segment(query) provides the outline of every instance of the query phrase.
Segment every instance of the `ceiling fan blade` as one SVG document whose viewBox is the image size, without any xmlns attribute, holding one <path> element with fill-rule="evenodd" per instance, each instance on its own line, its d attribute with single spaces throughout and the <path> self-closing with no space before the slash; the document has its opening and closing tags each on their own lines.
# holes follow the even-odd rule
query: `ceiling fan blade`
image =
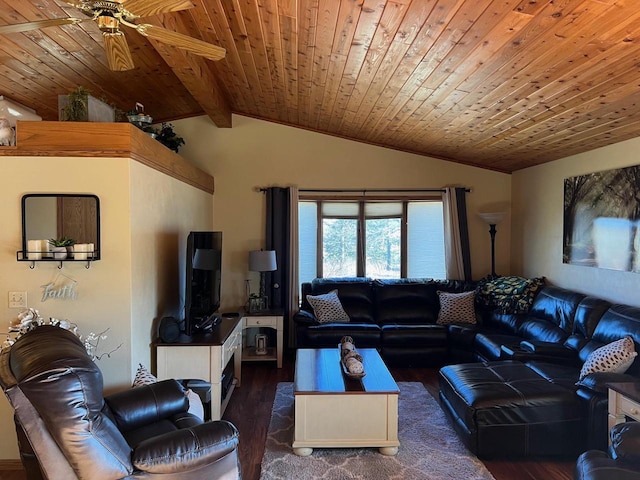
<svg viewBox="0 0 640 480">
<path fill-rule="evenodd" d="M 195 7 L 195 4 L 188 0 L 125 0 L 123 3 L 123 7 L 132 14 L 137 17 L 142 17 L 183 10 Z"/>
<path fill-rule="evenodd" d="M 125 36 L 122 32 L 110 33 L 106 31 L 103 35 L 104 42 L 109 68 L 114 71 L 124 71 L 134 69 L 135 67 Z"/>
<path fill-rule="evenodd" d="M 70 17 L 71 18 L 55 19 L 50 19 L 37 21 L 18 24 L 0 26 L 0 34 L 23 32 L 47 27 L 64 25 L 69 24 L 76 24 L 84 21 L 81 19 Z"/>
<path fill-rule="evenodd" d="M 136 25 L 136 30 L 143 35 L 207 58 L 213 60 L 219 60 L 225 57 L 226 51 L 224 48 L 205 42 L 201 40 L 156 26 L 147 24 Z"/>
</svg>

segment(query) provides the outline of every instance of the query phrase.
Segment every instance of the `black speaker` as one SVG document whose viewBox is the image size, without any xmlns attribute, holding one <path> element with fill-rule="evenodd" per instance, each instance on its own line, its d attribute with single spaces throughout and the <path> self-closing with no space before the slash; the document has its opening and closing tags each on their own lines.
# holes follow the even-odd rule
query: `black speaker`
<svg viewBox="0 0 640 480">
<path fill-rule="evenodd" d="M 180 335 L 180 322 L 176 318 L 172 317 L 164 317 L 160 320 L 159 327 L 159 336 L 163 343 L 174 343 L 179 339 Z"/>
</svg>

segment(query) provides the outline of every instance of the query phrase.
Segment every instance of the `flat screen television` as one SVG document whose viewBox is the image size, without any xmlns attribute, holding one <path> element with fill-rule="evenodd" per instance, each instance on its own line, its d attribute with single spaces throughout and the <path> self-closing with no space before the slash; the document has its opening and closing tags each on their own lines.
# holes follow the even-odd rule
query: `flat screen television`
<svg viewBox="0 0 640 480">
<path fill-rule="evenodd" d="M 220 306 L 221 282 L 222 238 L 222 232 L 190 232 L 187 241 L 185 288 L 185 309 L 184 332 L 189 335 L 205 330 L 215 324 L 217 318 L 216 313 Z"/>
</svg>

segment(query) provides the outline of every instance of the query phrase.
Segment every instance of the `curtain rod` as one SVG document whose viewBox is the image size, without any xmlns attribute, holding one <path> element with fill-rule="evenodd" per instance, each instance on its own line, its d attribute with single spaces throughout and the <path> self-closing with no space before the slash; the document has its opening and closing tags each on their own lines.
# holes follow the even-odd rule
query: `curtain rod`
<svg viewBox="0 0 640 480">
<path fill-rule="evenodd" d="M 444 193 L 446 189 L 374 189 L 366 189 L 360 188 L 362 189 L 299 189 L 299 192 L 304 193 L 312 192 L 325 193 L 361 193 L 365 194 L 369 192 L 376 193 L 386 192 L 391 193 L 413 192 L 434 193 Z M 267 192 L 267 187 L 260 187 L 259 192 Z M 465 192 L 467 193 L 471 192 L 471 189 L 465 187 Z"/>
</svg>

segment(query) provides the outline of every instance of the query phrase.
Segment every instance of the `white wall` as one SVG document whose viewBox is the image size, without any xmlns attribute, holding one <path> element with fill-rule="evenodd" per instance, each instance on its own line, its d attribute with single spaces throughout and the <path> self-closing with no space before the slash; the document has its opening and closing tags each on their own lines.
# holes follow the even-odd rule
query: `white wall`
<svg viewBox="0 0 640 480">
<path fill-rule="evenodd" d="M 245 278 L 251 278 L 254 290 L 258 284 L 258 274 L 247 272 L 248 251 L 264 247 L 265 197 L 256 191 L 259 187 L 296 185 L 300 188 L 439 188 L 449 185 L 460 185 L 472 188 L 472 193 L 467 194 L 473 277 L 478 278 L 490 273 L 490 239 L 487 226 L 477 215 L 478 211 L 499 203 L 509 203 L 511 194 L 511 176 L 504 174 L 356 142 L 322 134 L 241 116 L 234 115 L 232 129 L 217 129 L 207 117 L 198 117 L 174 122 L 175 130 L 186 139 L 186 145 L 179 151 L 182 155 L 215 177 L 216 187 L 214 198 L 214 230 L 223 230 L 223 308 L 235 309 L 246 301 Z M 510 272 L 510 222 L 508 218 L 497 227 L 497 271 L 504 274 Z"/>
<path fill-rule="evenodd" d="M 640 298 L 637 293 L 640 286 L 640 274 L 565 264 L 562 261 L 563 206 L 564 179 L 593 172 L 637 165 L 640 139 L 634 139 L 542 165 L 518 171 L 513 174 L 512 264 L 514 272 L 530 277 L 545 276 L 550 283 L 616 302 L 640 306 Z"/>
</svg>

